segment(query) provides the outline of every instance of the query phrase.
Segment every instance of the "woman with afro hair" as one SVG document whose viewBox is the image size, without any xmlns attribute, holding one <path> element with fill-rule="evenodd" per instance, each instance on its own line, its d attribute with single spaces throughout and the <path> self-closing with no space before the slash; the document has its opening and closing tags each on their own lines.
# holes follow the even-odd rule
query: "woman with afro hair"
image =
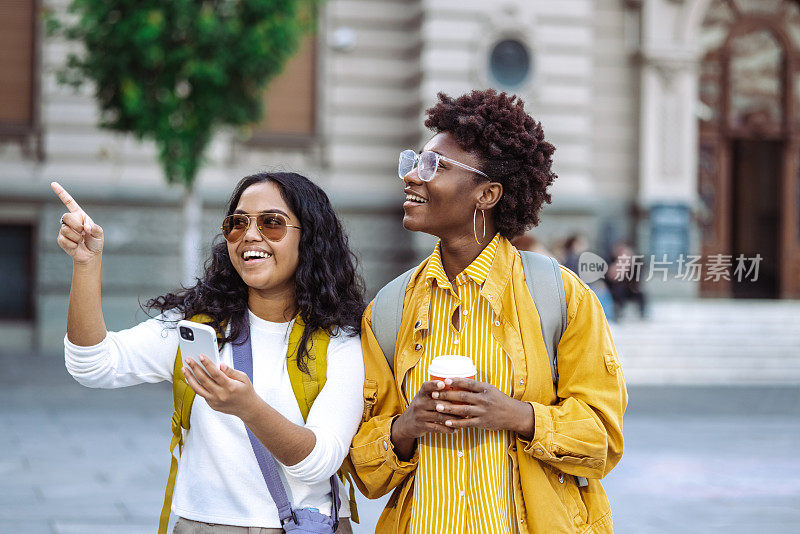
<svg viewBox="0 0 800 534">
<path fill-rule="evenodd" d="M 622 420 L 628 396 L 607 322 L 595 294 L 570 270 L 559 267 L 566 300 L 566 326 L 557 345 L 557 374 L 552 374 L 539 316 L 526 282 L 521 257 L 509 241 L 539 223 L 541 207 L 552 200 L 547 190 L 556 177 L 551 169 L 554 146 L 545 140 L 541 124 L 528 115 L 518 97 L 486 89 L 455 98 L 439 93 L 437 104 L 428 110 L 425 125 L 434 133 L 418 154 L 407 149 L 400 156 L 399 171 L 405 190 L 403 226 L 408 230 L 427 233 L 440 238 L 431 255 L 411 272 L 403 294 L 402 313 L 393 353 L 384 355 L 374 301 L 368 306 L 361 326 L 366 375 L 364 419 L 349 451 L 359 488 L 371 499 L 394 491 L 375 531 L 382 533 L 532 533 L 613 532 L 610 506 L 599 481 L 619 462 L 623 451 Z M 475 378 L 431 379 L 428 369 L 434 358 L 453 354 L 475 370 Z"/>
</svg>

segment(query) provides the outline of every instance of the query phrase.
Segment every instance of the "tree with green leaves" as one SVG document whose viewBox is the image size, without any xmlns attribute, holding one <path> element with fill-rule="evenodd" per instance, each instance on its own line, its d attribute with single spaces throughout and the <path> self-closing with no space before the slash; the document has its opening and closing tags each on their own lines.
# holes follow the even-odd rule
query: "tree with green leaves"
<svg viewBox="0 0 800 534">
<path fill-rule="evenodd" d="M 141 140 L 154 140 L 167 183 L 185 185 L 183 239 L 184 283 L 192 282 L 197 271 L 200 234 L 201 202 L 193 184 L 203 161 L 203 155 L 216 130 L 224 126 L 242 127 L 259 121 L 262 115 L 263 95 L 269 81 L 281 72 L 286 62 L 298 49 L 304 33 L 313 28 L 314 0 L 73 0 L 69 8 L 69 22 L 59 22 L 52 16 L 49 21 L 50 31 L 80 44 L 82 52 L 69 55 L 66 67 L 59 75 L 60 82 L 76 86 L 90 80 L 101 111 L 100 127 L 119 132 L 131 133 Z"/>
</svg>

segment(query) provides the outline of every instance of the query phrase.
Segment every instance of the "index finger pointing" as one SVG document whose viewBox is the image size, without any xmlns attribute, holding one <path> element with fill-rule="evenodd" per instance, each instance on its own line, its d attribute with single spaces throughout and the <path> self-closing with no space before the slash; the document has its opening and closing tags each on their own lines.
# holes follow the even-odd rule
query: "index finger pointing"
<svg viewBox="0 0 800 534">
<path fill-rule="evenodd" d="M 64 188 L 57 182 L 51 182 L 51 187 L 68 210 L 72 213 L 83 212 L 83 211 L 78 204 Z"/>
</svg>

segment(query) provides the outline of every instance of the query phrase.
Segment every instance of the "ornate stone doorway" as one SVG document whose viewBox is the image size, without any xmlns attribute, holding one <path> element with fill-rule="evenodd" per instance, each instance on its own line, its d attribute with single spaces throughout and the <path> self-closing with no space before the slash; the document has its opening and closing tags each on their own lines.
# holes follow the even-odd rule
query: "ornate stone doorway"
<svg viewBox="0 0 800 534">
<path fill-rule="evenodd" d="M 713 0 L 704 20 L 701 38 L 704 53 L 699 80 L 700 106 L 698 174 L 699 197 L 704 207 L 702 218 L 702 250 L 704 261 L 715 255 L 731 263 L 730 278 L 704 277 L 700 287 L 702 296 L 769 298 L 800 298 L 800 186 L 800 8 L 796 2 L 785 0 Z M 749 277 L 734 269 L 743 265 L 750 273 Z M 756 264 L 758 276 L 752 270 Z"/>
</svg>

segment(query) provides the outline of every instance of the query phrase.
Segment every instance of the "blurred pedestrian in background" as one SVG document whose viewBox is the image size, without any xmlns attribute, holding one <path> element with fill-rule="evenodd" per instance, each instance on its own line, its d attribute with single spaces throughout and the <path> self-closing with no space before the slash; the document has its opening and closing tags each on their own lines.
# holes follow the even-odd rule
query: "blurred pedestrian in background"
<svg viewBox="0 0 800 534">
<path fill-rule="evenodd" d="M 577 274 L 579 271 L 579 259 L 581 254 L 589 249 L 589 245 L 587 239 L 581 234 L 575 233 L 567 237 L 564 242 L 563 246 L 561 262 L 564 266 L 568 268 Z"/>
<path fill-rule="evenodd" d="M 646 297 L 642 291 L 640 285 L 641 267 L 637 265 L 633 249 L 628 243 L 622 242 L 615 245 L 613 255 L 606 278 L 609 285 L 614 304 L 615 316 L 621 319 L 626 302 L 633 301 L 637 304 L 640 318 L 645 318 L 647 314 Z"/>
<path fill-rule="evenodd" d="M 518 250 L 535 252 L 550 257 L 554 257 L 554 255 L 532 232 L 526 232 L 510 240 L 510 241 Z"/>
<path fill-rule="evenodd" d="M 562 253 L 563 255 L 561 263 L 575 273 L 581 275 L 580 262 L 580 255 L 589 250 L 588 240 L 581 234 L 576 233 L 571 235 L 565 240 Z M 601 279 L 591 281 L 587 284 L 596 294 L 601 304 L 607 319 L 613 321 L 615 317 L 615 311 L 612 296 L 605 281 Z"/>
</svg>

